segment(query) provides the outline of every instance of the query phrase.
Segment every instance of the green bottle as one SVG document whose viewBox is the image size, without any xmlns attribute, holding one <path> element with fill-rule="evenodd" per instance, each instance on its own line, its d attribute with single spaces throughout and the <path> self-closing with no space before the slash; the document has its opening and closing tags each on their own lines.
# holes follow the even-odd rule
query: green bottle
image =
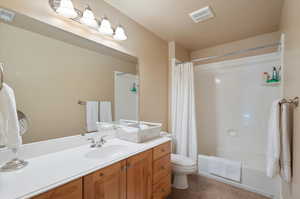
<svg viewBox="0 0 300 199">
<path fill-rule="evenodd" d="M 278 80 L 278 73 L 276 67 L 273 67 L 272 77 L 272 81 L 275 82 L 279 81 Z"/>
</svg>

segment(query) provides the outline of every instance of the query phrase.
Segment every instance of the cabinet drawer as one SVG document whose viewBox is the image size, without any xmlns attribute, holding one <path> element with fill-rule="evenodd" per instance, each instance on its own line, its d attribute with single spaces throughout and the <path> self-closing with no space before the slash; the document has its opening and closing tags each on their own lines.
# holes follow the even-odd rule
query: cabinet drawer
<svg viewBox="0 0 300 199">
<path fill-rule="evenodd" d="M 153 153 L 153 159 L 156 160 L 166 155 L 171 153 L 171 142 L 166 142 L 168 143 L 165 143 L 154 148 Z"/>
<path fill-rule="evenodd" d="M 161 158 L 154 161 L 153 166 L 153 184 L 155 184 L 159 182 L 162 178 L 167 176 L 171 174 L 171 165 L 170 154 L 167 154 Z"/>
<path fill-rule="evenodd" d="M 34 197 L 31 199 L 82 199 L 82 178 L 75 180 L 59 187 L 54 189 L 47 192 Z"/>
<path fill-rule="evenodd" d="M 165 177 L 160 180 L 160 182 L 154 185 L 153 186 L 153 199 L 165 199 L 171 192 L 171 175 L 169 175 Z"/>
</svg>

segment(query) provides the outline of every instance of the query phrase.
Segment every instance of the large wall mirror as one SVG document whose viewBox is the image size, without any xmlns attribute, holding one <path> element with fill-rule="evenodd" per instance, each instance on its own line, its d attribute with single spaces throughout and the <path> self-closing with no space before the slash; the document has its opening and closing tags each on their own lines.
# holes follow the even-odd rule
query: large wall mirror
<svg viewBox="0 0 300 199">
<path fill-rule="evenodd" d="M 113 121 L 122 119 L 133 120 L 139 120 L 139 115 L 138 106 L 139 100 L 139 86 L 138 65 L 136 59 L 126 59 L 119 56 L 110 55 L 86 48 L 46 35 L 41 34 L 34 30 L 30 30 L 30 25 L 25 29 L 13 23 L 4 23 L 0 22 L 0 63 L 4 63 L 4 72 L 5 82 L 14 90 L 16 98 L 18 110 L 22 111 L 29 119 L 29 127 L 27 132 L 23 136 L 23 142 L 27 143 L 68 136 L 85 133 L 94 130 L 88 127 L 88 120 L 91 115 L 96 114 L 99 121 Z M 93 109 L 98 106 L 97 113 L 91 113 L 86 110 L 92 107 Z"/>
</svg>

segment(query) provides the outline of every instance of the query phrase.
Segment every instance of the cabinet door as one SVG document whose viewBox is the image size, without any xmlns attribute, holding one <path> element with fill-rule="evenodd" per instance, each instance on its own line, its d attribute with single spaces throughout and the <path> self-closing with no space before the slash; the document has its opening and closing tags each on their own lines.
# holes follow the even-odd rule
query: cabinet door
<svg viewBox="0 0 300 199">
<path fill-rule="evenodd" d="M 126 199 L 126 161 L 122 161 L 115 164 L 102 169 L 84 177 L 84 199 Z"/>
<path fill-rule="evenodd" d="M 162 178 L 161 178 L 160 182 L 154 185 L 153 186 L 153 198 L 151 199 L 163 199 L 167 198 L 167 197 L 171 192 L 171 175 L 169 175 Z"/>
<path fill-rule="evenodd" d="M 151 199 L 152 197 L 152 150 L 147 151 L 134 156 L 127 159 L 127 199 Z"/>
<path fill-rule="evenodd" d="M 79 179 L 66 184 L 59 187 L 37 196 L 32 198 L 33 199 L 82 199 L 82 178 Z"/>
<path fill-rule="evenodd" d="M 153 164 L 153 184 L 159 183 L 163 178 L 170 175 L 171 173 L 171 155 L 169 154 L 170 155 L 165 155 L 165 156 L 159 159 L 154 161 Z"/>
</svg>

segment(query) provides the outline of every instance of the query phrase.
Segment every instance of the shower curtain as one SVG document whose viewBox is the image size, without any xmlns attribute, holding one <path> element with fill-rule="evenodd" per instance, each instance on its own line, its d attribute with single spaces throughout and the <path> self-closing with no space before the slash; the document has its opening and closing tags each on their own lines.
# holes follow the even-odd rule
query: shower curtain
<svg viewBox="0 0 300 199">
<path fill-rule="evenodd" d="M 183 155 L 191 158 L 196 161 L 197 159 L 197 140 L 195 108 L 194 83 L 194 68 L 192 63 L 177 64 L 176 65 L 174 61 L 172 72 L 172 104 L 171 108 L 172 122 L 172 132 L 175 139 L 175 149 L 177 154 Z"/>
</svg>

